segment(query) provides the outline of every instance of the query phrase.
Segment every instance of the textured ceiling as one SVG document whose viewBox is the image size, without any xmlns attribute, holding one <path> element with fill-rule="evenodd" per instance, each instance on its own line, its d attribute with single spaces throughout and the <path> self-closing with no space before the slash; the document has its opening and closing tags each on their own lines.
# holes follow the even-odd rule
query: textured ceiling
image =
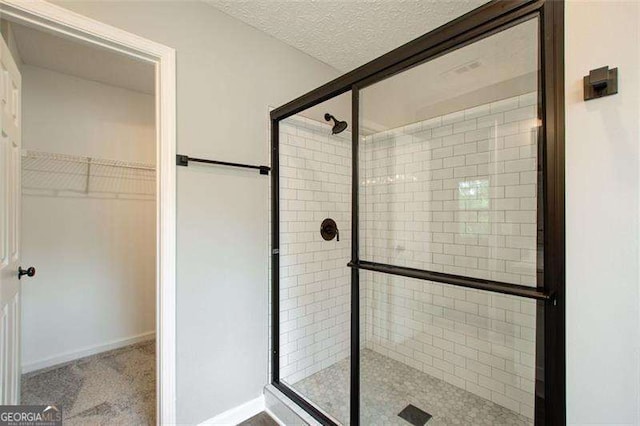
<svg viewBox="0 0 640 426">
<path fill-rule="evenodd" d="M 421 0 L 227 0 L 203 0 L 208 4 L 344 72 L 351 70 L 487 2 L 487 0 L 459 0 L 451 1 Z"/>
<path fill-rule="evenodd" d="M 55 35 L 32 28 L 16 24 L 11 24 L 20 56 L 23 63 L 90 80 L 149 94 L 153 94 L 155 86 L 155 69 L 152 64 L 133 59 L 125 55 Z"/>
</svg>

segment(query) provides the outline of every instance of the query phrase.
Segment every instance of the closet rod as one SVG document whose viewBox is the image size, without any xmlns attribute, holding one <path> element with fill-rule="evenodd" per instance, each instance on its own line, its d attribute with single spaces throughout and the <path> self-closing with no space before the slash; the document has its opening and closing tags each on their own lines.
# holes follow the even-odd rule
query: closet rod
<svg viewBox="0 0 640 426">
<path fill-rule="evenodd" d="M 268 175 L 271 168 L 267 166 L 260 166 L 222 161 L 205 159 L 190 157 L 186 155 L 176 155 L 176 164 L 179 166 L 188 166 L 189 161 L 209 164 L 220 165 L 233 167 L 253 169 L 259 170 L 260 175 Z"/>
</svg>

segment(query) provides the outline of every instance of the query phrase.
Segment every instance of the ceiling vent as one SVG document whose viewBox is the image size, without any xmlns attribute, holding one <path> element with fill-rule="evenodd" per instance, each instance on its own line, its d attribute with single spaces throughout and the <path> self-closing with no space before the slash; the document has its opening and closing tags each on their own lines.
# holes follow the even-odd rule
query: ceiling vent
<svg viewBox="0 0 640 426">
<path fill-rule="evenodd" d="M 478 60 L 475 60 L 459 66 L 453 69 L 454 73 L 459 75 L 473 70 L 478 68 L 482 65 L 481 64 Z"/>
</svg>

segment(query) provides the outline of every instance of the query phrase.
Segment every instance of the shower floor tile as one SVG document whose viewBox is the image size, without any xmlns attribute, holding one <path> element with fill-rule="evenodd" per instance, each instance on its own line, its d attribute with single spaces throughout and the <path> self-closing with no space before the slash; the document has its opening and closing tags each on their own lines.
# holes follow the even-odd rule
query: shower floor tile
<svg viewBox="0 0 640 426">
<path fill-rule="evenodd" d="M 534 425 L 532 420 L 499 405 L 370 350 L 366 349 L 362 351 L 361 376 L 361 425 L 390 425 L 407 426 L 411 424 L 397 415 L 410 403 L 433 416 L 428 422 L 427 426 L 446 425 Z M 295 390 L 309 399 L 343 424 L 348 424 L 349 414 L 349 359 L 347 358 L 292 385 Z"/>
</svg>

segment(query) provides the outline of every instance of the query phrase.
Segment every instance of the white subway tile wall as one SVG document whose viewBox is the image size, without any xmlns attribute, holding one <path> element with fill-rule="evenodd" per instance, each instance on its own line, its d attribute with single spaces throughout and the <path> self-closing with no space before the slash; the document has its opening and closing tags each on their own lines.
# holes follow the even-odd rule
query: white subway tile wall
<svg viewBox="0 0 640 426">
<path fill-rule="evenodd" d="M 530 93 L 364 137 L 361 143 L 361 259 L 529 286 L 536 286 L 537 154 L 538 122 L 536 93 Z"/>
<path fill-rule="evenodd" d="M 361 273 L 361 286 L 364 290 L 365 305 L 364 318 L 365 347 L 508 408 L 529 418 L 533 418 L 535 371 L 535 335 L 536 305 L 532 300 L 449 286 L 426 281 L 367 272 Z"/>
<path fill-rule="evenodd" d="M 331 135 L 331 126 L 299 116 L 294 116 L 280 122 L 280 356 L 280 377 L 288 383 L 292 384 L 349 356 L 350 340 L 350 270 L 346 266 L 350 258 L 351 234 L 351 133 L 346 131 L 338 135 Z M 340 240 L 324 241 L 320 234 L 320 224 L 324 218 L 333 218 L 338 225 Z"/>
<path fill-rule="evenodd" d="M 536 284 L 537 140 L 538 136 L 537 93 L 530 93 L 364 137 L 361 143 L 361 259 L 531 286 Z M 535 301 L 388 275 L 367 272 L 360 275 L 365 295 L 365 347 L 432 375 L 533 419 L 535 364 Z"/>
</svg>

